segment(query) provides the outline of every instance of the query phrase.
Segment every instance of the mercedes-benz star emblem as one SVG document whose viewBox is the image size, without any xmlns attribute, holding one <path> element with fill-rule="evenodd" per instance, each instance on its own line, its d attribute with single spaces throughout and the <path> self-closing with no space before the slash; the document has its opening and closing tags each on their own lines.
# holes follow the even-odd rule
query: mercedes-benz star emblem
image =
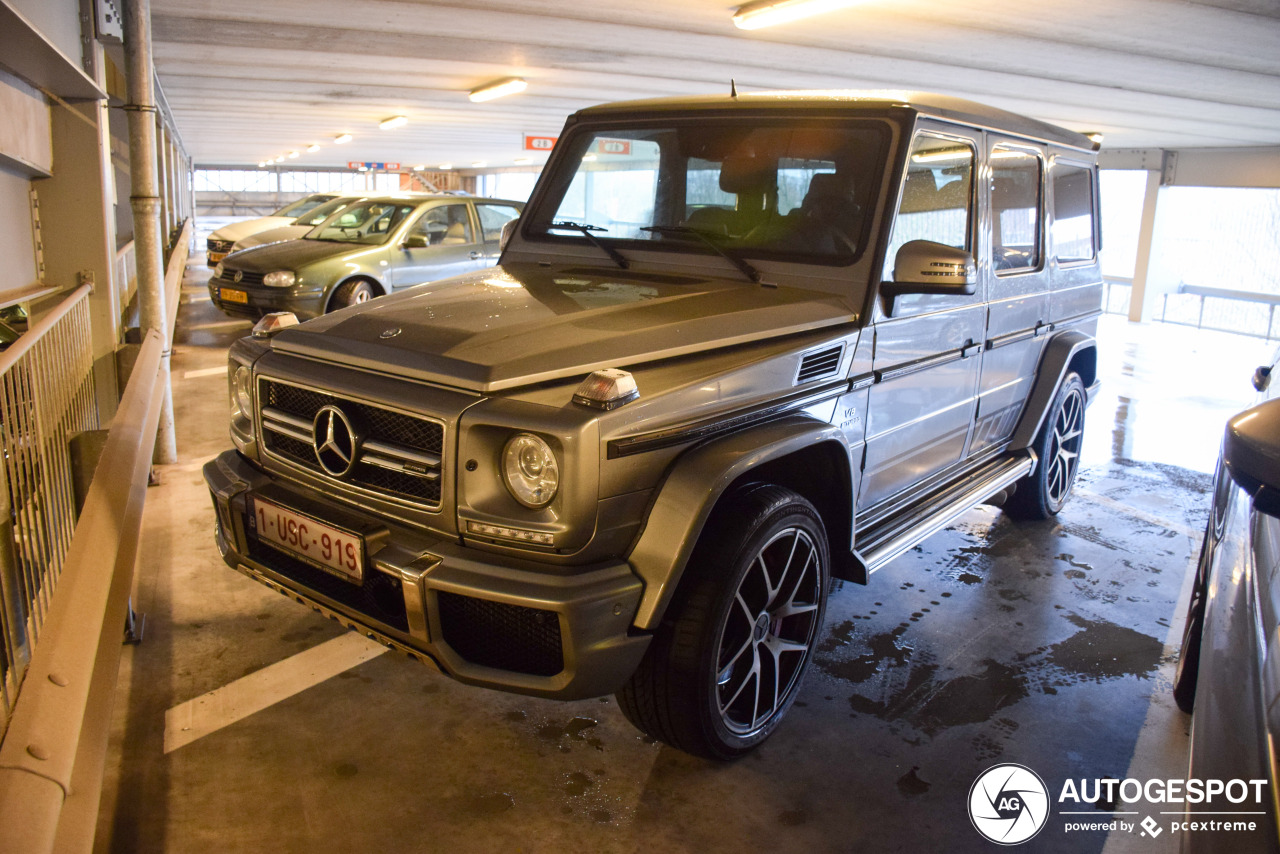
<svg viewBox="0 0 1280 854">
<path fill-rule="evenodd" d="M 357 459 L 360 442 L 360 437 L 344 412 L 335 406 L 326 405 L 317 412 L 313 422 L 313 444 L 317 460 L 324 471 L 336 478 L 341 478 L 350 473 Z"/>
<path fill-rule="evenodd" d="M 401 329 L 397 327 L 392 327 L 381 332 L 379 337 L 383 339 L 387 339 L 395 337 L 401 334 Z"/>
</svg>

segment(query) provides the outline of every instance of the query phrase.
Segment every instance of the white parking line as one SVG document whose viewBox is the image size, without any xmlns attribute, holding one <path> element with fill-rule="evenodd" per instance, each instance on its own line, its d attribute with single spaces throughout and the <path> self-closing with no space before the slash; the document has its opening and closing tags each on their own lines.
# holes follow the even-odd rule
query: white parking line
<svg viewBox="0 0 1280 854">
<path fill-rule="evenodd" d="M 164 750 L 167 754 L 329 679 L 387 651 L 383 646 L 352 632 L 349 632 L 172 708 L 166 712 Z"/>
<path fill-rule="evenodd" d="M 246 320 L 229 320 L 224 321 L 184 327 L 186 331 L 202 331 L 250 325 L 252 321 Z"/>
<path fill-rule="evenodd" d="M 183 373 L 183 379 L 188 379 L 219 375 L 224 375 L 228 372 L 225 366 L 219 366 L 219 367 L 187 371 Z"/>
<path fill-rule="evenodd" d="M 1203 531 L 1191 528 L 1180 523 L 1164 519 L 1124 503 L 1076 486 L 1073 491 L 1074 495 L 1117 512 L 1185 535 L 1198 542 L 1203 535 Z"/>
</svg>

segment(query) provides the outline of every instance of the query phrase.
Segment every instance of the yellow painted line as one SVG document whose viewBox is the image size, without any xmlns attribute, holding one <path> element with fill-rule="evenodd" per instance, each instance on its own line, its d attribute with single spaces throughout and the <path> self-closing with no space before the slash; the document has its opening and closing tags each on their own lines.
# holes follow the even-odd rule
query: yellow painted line
<svg viewBox="0 0 1280 854">
<path fill-rule="evenodd" d="M 338 675 L 385 652 L 387 648 L 353 632 L 349 632 L 172 708 L 166 712 L 164 750 L 167 754 Z"/>
<path fill-rule="evenodd" d="M 226 365 L 219 367 L 186 371 L 183 374 L 183 379 L 188 379 L 219 375 L 225 376 L 227 372 Z"/>
<path fill-rule="evenodd" d="M 1073 494 L 1091 502 L 1131 517 L 1174 531 L 1181 533 L 1197 541 L 1202 538 L 1203 531 L 1191 528 L 1180 523 L 1167 520 L 1127 504 L 1087 490 L 1075 487 Z"/>
</svg>

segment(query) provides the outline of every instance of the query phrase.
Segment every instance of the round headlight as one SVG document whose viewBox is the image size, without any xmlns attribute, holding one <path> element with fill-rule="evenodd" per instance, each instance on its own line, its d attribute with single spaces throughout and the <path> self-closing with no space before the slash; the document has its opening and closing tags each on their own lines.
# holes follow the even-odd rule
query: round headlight
<svg viewBox="0 0 1280 854">
<path fill-rule="evenodd" d="M 215 268 L 214 275 L 215 278 L 222 278 L 224 273 L 224 263 L 220 261 L 217 264 Z"/>
<path fill-rule="evenodd" d="M 558 463 L 554 453 L 546 441 L 532 434 L 520 433 L 508 441 L 503 453 L 503 477 L 509 491 L 516 500 L 526 507 L 539 508 L 546 506 L 555 496 L 559 483 Z"/>
<path fill-rule="evenodd" d="M 238 365 L 232 375 L 232 389 L 233 405 L 237 416 L 251 419 L 253 414 L 252 371 L 247 365 Z"/>
<path fill-rule="evenodd" d="M 290 287 L 295 283 L 296 279 L 295 273 L 291 271 L 274 271 L 266 274 L 263 279 L 263 285 L 270 287 Z"/>
</svg>

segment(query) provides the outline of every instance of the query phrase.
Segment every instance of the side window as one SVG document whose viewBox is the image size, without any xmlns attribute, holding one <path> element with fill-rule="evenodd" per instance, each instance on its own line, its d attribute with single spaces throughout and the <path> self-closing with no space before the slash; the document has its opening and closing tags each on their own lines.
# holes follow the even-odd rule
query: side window
<svg viewBox="0 0 1280 854">
<path fill-rule="evenodd" d="M 907 172 L 888 257 L 890 264 L 901 246 L 910 241 L 922 239 L 972 251 L 971 230 L 972 188 L 976 154 L 972 146 L 964 142 L 925 135 L 921 135 L 914 141 L 908 163 Z"/>
<path fill-rule="evenodd" d="M 519 209 L 513 206 L 489 203 L 476 203 L 476 209 L 480 223 L 484 242 L 495 243 L 501 239 L 501 232 L 504 224 L 520 215 Z"/>
<path fill-rule="evenodd" d="M 426 246 L 465 244 L 474 242 L 466 204 L 460 203 L 438 206 L 427 210 L 411 228 L 408 237 L 424 238 Z"/>
<path fill-rule="evenodd" d="M 1091 170 L 1086 167 L 1060 162 L 1054 164 L 1052 171 L 1053 195 L 1053 222 L 1051 229 L 1054 255 L 1060 261 L 1067 262 L 1091 260 L 1094 255 L 1094 202 Z"/>
<path fill-rule="evenodd" d="M 992 151 L 992 263 L 997 274 L 1033 270 L 1041 264 L 1041 233 L 1040 206 L 1042 159 L 1033 153 L 997 145 Z"/>
</svg>

